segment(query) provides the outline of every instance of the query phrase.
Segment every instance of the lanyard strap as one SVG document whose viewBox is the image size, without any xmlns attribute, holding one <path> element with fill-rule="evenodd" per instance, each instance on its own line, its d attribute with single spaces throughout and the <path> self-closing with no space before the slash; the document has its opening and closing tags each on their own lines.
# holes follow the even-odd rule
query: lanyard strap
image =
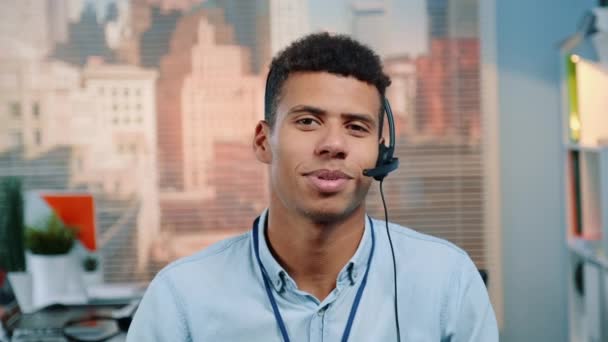
<svg viewBox="0 0 608 342">
<path fill-rule="evenodd" d="M 261 270 L 267 296 L 271 304 L 275 318 L 284 342 L 290 342 L 289 336 L 283 319 L 273 294 L 270 282 L 269 277 L 261 261 L 259 252 L 258 229 L 258 224 L 260 217 L 258 217 L 254 222 L 252 236 L 253 234 L 254 250 L 257 261 Z M 368 217 L 371 229 L 371 234 L 372 242 L 370 254 L 367 263 L 366 271 L 356 294 L 343 334 L 341 341 L 343 342 L 347 342 L 351 331 L 353 322 L 355 318 L 367 281 L 375 246 L 375 239 L 374 228 L 372 220 Z M 265 228 L 267 225 L 267 221 L 265 221 Z"/>
</svg>

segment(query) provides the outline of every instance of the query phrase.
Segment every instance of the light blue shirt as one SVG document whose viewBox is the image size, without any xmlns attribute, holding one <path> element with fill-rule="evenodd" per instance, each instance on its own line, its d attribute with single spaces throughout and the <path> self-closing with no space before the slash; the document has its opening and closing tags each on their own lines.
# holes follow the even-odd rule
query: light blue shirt
<svg viewBox="0 0 608 342">
<path fill-rule="evenodd" d="M 132 321 L 127 340 L 131 342 L 174 341 L 194 341 L 198 342 L 221 341 L 283 341 L 265 289 L 261 271 L 254 253 L 252 231 L 243 235 L 222 241 L 194 255 L 174 262 L 161 270 L 150 284 Z M 395 251 L 397 265 L 399 318 L 402 341 L 472 341 L 489 342 L 498 341 L 497 323 L 485 286 L 474 264 L 466 253 L 451 243 L 390 223 L 389 227 Z M 264 237 L 266 212 L 259 218 L 258 235 L 260 259 L 270 278 L 273 293 L 292 341 L 340 341 L 357 290 L 366 270 L 371 247 L 371 233 L 373 228 L 375 239 L 375 248 L 365 289 L 351 331 L 349 341 L 396 341 L 392 258 L 384 221 L 366 219 L 364 235 L 354 255 L 339 273 L 335 289 L 322 301 L 299 289 L 294 281 L 273 257 Z"/>
</svg>

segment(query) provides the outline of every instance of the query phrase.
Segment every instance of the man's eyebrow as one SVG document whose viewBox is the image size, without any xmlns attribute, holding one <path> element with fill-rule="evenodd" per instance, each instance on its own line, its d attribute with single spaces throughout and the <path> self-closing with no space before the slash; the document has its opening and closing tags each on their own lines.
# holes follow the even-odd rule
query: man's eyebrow
<svg viewBox="0 0 608 342">
<path fill-rule="evenodd" d="M 309 113 L 314 115 L 323 116 L 327 114 L 326 110 L 316 107 L 308 105 L 298 105 L 293 107 L 288 111 L 287 115 L 304 112 Z M 362 121 L 366 123 L 372 127 L 376 127 L 377 123 L 373 116 L 369 114 L 355 113 L 342 113 L 341 116 L 342 117 L 349 120 L 357 120 Z"/>
<path fill-rule="evenodd" d="M 306 105 L 298 105 L 293 107 L 288 111 L 287 115 L 288 115 L 296 113 L 300 113 L 305 112 L 317 115 L 325 115 L 326 111 L 320 108 L 312 106 Z"/>
</svg>

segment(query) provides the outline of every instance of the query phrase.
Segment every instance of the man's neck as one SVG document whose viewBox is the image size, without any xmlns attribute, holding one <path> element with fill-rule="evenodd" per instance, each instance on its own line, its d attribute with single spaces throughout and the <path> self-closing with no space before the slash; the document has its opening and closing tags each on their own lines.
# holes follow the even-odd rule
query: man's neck
<svg viewBox="0 0 608 342">
<path fill-rule="evenodd" d="M 339 272 L 355 253 L 362 238 L 365 226 L 365 211 L 364 207 L 359 208 L 348 217 L 338 222 L 319 224 L 302 215 L 294 215 L 286 210 L 273 210 L 271 205 L 267 219 L 268 223 L 267 238 L 271 250 L 278 261 L 295 281 L 299 289 L 311 293 L 318 299 L 322 301 L 336 286 L 336 280 Z"/>
</svg>

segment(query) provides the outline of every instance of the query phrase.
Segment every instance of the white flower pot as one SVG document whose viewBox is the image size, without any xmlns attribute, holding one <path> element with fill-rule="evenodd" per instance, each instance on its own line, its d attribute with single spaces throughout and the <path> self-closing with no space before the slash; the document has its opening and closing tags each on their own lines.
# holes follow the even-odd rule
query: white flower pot
<svg viewBox="0 0 608 342">
<path fill-rule="evenodd" d="M 32 278 L 30 274 L 26 272 L 9 272 L 8 277 L 11 287 L 18 303 L 21 311 L 24 313 L 32 313 L 35 309 L 32 300 Z"/>
<path fill-rule="evenodd" d="M 53 303 L 58 299 L 68 294 L 69 286 L 69 281 L 72 277 L 74 270 L 74 264 L 73 259 L 70 254 L 58 255 L 41 255 L 31 254 L 29 268 L 32 277 L 33 287 L 33 303 L 37 306 L 43 306 Z"/>
</svg>

